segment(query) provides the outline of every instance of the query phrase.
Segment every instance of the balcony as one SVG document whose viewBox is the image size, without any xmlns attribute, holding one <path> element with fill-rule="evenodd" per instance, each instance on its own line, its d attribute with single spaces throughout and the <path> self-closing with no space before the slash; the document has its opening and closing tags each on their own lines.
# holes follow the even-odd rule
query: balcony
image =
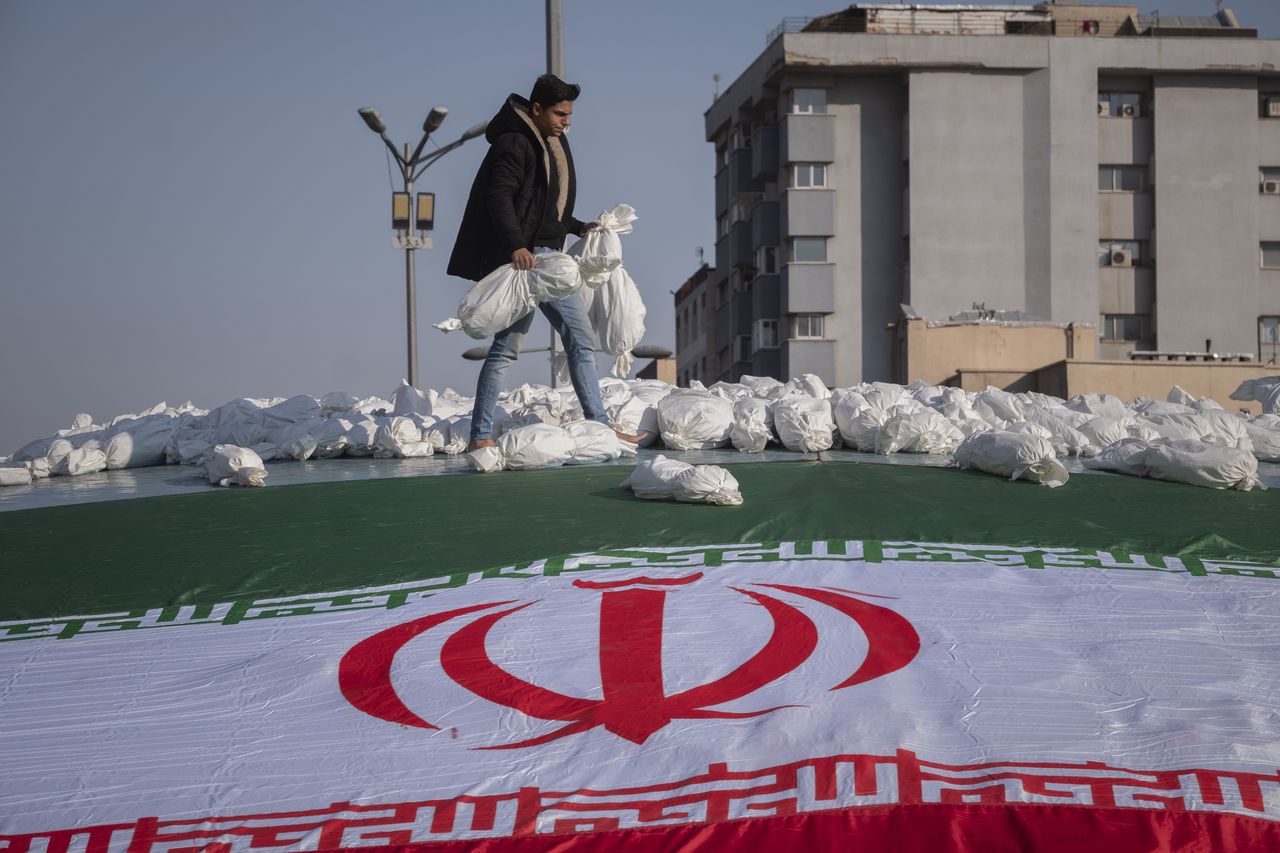
<svg viewBox="0 0 1280 853">
<path fill-rule="evenodd" d="M 777 174 L 779 162 L 779 132 L 777 126 L 762 126 L 756 128 L 753 135 L 752 152 L 752 166 L 753 178 L 758 181 L 770 180 Z"/>
<path fill-rule="evenodd" d="M 726 166 L 721 168 L 715 175 L 715 212 L 718 217 L 728 209 L 732 199 L 729 189 L 730 183 L 730 168 Z"/>
<path fill-rule="evenodd" d="M 767 201 L 759 204 L 753 209 L 751 218 L 752 232 L 752 241 L 755 246 L 777 246 L 781 243 L 780 224 L 780 204 L 775 201 Z"/>
<path fill-rule="evenodd" d="M 748 336 L 752 335 L 753 310 L 752 294 L 744 291 L 734 295 L 732 300 L 734 319 L 734 335 L 739 336 Z"/>
<path fill-rule="evenodd" d="M 783 365 L 788 376 L 800 376 L 806 373 L 813 373 L 829 386 L 835 385 L 835 342 L 828 340 L 813 341 L 809 340 L 793 341 L 785 341 L 782 348 L 783 356 Z"/>
<path fill-rule="evenodd" d="M 733 224 L 730 235 L 731 248 L 729 257 L 729 261 L 732 266 L 752 266 L 754 262 L 752 238 L 750 221 L 743 220 Z"/>
<path fill-rule="evenodd" d="M 1123 118 L 1100 117 L 1098 121 L 1098 162 L 1102 164 L 1146 164 L 1150 162 L 1154 144 L 1153 121 L 1151 117 Z"/>
<path fill-rule="evenodd" d="M 756 276 L 752 283 L 751 294 L 751 309 L 753 321 L 757 319 L 778 319 L 781 315 L 780 307 L 781 303 L 781 277 L 777 275 Z"/>
<path fill-rule="evenodd" d="M 827 189 L 804 189 L 800 190 L 788 190 L 783 197 L 785 216 L 785 233 L 786 237 L 801 236 L 831 236 L 835 234 L 834 223 L 835 191 Z"/>
<path fill-rule="evenodd" d="M 729 191 L 731 195 L 743 193 L 759 192 L 763 190 L 763 182 L 753 176 L 752 148 L 737 149 L 732 154 L 729 167 L 730 175 L 730 182 Z"/>
<path fill-rule="evenodd" d="M 714 349 L 718 351 L 733 344 L 734 331 L 733 316 L 733 301 L 727 301 L 716 310 L 715 321 Z"/>
<path fill-rule="evenodd" d="M 830 263 L 788 263 L 783 268 L 781 280 L 781 306 L 786 313 L 829 313 L 834 311 L 835 265 Z"/>
<path fill-rule="evenodd" d="M 1150 238 L 1154 227 L 1154 206 L 1152 194 L 1148 192 L 1098 192 L 1099 216 L 1099 233 L 1111 239 L 1146 240 Z"/>
<path fill-rule="evenodd" d="M 835 123 L 834 116 L 830 114 L 790 114 L 784 119 L 782 142 L 783 149 L 782 156 L 785 163 L 804 162 L 831 163 L 834 159 L 834 133 Z"/>
</svg>

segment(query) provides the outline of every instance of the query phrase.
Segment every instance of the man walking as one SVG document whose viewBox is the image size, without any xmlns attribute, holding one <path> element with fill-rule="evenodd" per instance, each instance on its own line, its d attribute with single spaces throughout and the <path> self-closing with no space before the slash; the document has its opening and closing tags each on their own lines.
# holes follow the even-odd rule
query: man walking
<svg viewBox="0 0 1280 853">
<path fill-rule="evenodd" d="M 478 281 L 506 262 L 524 271 L 535 266 L 535 252 L 562 251 L 567 235 L 581 235 L 596 225 L 573 217 L 576 183 L 572 157 L 566 136 L 580 88 L 548 73 L 538 78 L 528 99 L 512 94 L 489 124 L 485 135 L 491 146 L 474 180 L 448 268 L 448 274 Z M 564 299 L 538 305 L 564 342 L 571 381 L 587 419 L 608 423 L 600 395 L 592 334 L 580 296 L 575 293 Z M 515 359 L 535 316 L 531 312 L 494 336 L 478 378 L 468 451 L 492 445 L 493 414 L 506 368 Z M 642 437 L 619 433 L 620 438 L 635 442 Z"/>
</svg>

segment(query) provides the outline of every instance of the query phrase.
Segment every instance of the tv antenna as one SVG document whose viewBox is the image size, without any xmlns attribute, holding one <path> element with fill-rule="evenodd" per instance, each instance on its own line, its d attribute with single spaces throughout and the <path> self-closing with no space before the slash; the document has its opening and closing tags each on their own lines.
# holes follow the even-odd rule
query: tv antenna
<svg viewBox="0 0 1280 853">
<path fill-rule="evenodd" d="M 719 83 L 721 79 L 721 75 L 718 73 L 713 73 L 712 77 L 714 86 L 713 96 L 713 100 L 718 99 L 720 94 L 719 89 Z"/>
</svg>

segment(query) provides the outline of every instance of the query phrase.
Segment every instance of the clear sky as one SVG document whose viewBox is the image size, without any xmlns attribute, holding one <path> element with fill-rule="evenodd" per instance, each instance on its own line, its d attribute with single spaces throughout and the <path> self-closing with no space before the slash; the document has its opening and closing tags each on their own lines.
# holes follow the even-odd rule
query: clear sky
<svg viewBox="0 0 1280 853">
<path fill-rule="evenodd" d="M 443 144 L 494 113 L 511 90 L 524 94 L 545 65 L 544 0 L 383 0 L 355 3 L 336 0 L 0 0 L 0 455 L 63 426 L 82 410 L 103 419 L 166 401 L 212 407 L 233 398 L 336 391 L 386 395 L 405 373 L 404 256 L 390 246 L 388 169 L 382 145 L 355 114 L 361 105 L 379 108 L 395 142 L 416 142 L 425 113 L 437 103 L 451 110 L 436 138 Z M 640 213 L 634 234 L 623 239 L 626 262 L 648 305 L 648 342 L 674 346 L 672 292 L 696 268 L 699 245 L 713 256 L 713 150 L 704 140 L 702 114 L 711 103 L 714 72 L 730 83 L 765 46 L 765 35 L 785 16 L 814 16 L 843 8 L 844 2 L 744 0 L 564 0 L 566 77 L 583 85 L 571 135 L 579 179 L 578 215 L 585 219 L 625 201 Z M 484 142 L 471 141 L 430 168 L 417 188 L 437 192 L 435 250 L 417 253 L 421 385 L 473 392 L 477 364 L 459 356 L 476 343 L 459 332 L 445 337 L 429 324 L 452 315 L 466 283 L 444 275 L 447 258 Z M 1280 38 L 1280 1 L 1227 0 L 1243 24 Z M 1211 14 L 1213 0 L 1142 0 L 1141 10 L 1176 14 Z M 510 385 L 547 379 L 545 355 L 529 354 L 508 375 Z M 537 320 L 530 345 L 546 345 L 546 321 Z"/>
</svg>

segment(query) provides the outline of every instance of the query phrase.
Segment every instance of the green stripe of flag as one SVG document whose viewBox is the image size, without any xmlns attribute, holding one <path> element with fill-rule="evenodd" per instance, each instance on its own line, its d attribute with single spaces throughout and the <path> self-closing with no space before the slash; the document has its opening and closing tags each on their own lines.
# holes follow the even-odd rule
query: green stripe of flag
<svg viewBox="0 0 1280 853">
<path fill-rule="evenodd" d="M 600 467 L 502 474 L 342 482 L 164 497 L 0 513 L 0 620 L 171 607 L 387 585 L 523 563 L 554 555 L 636 546 L 839 539 L 901 540 L 1101 548 L 1127 553 L 1192 556 L 1280 564 L 1280 493 L 1222 492 L 1113 476 L 1076 476 L 1064 488 L 1050 489 L 969 472 L 885 465 L 798 462 L 733 465 L 746 501 L 739 508 L 638 501 L 618 486 L 627 469 Z"/>
</svg>

